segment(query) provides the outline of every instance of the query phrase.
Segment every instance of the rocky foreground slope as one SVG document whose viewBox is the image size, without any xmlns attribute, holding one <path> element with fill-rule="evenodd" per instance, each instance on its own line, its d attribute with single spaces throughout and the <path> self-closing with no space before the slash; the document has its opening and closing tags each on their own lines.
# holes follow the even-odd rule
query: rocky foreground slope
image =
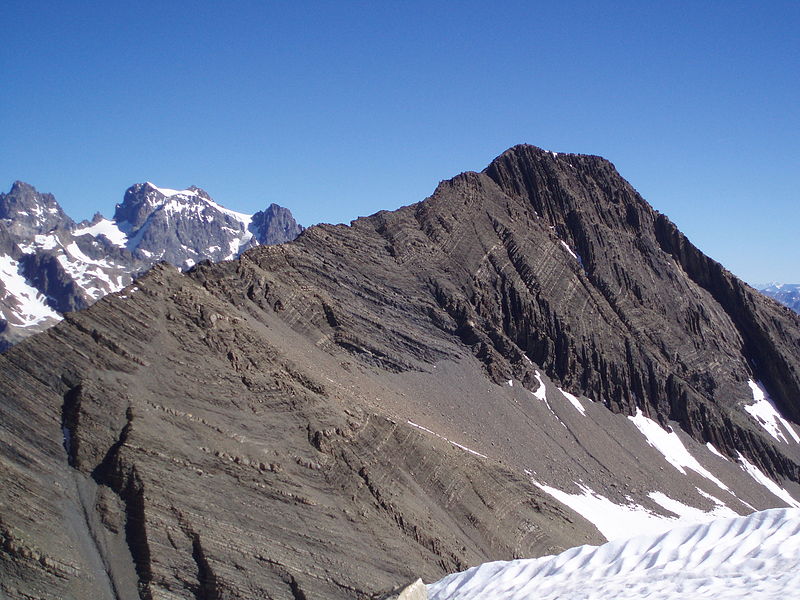
<svg viewBox="0 0 800 600">
<path fill-rule="evenodd" d="M 194 187 L 184 190 L 160 188 L 150 183 L 136 184 L 126 191 L 123 202 L 117 205 L 113 219 L 107 219 L 98 213 L 91 221 L 76 223 L 66 215 L 52 194 L 40 193 L 26 183 L 16 181 L 8 194 L 0 194 L 0 351 L 28 336 L 45 329 L 61 319 L 62 313 L 85 308 L 106 294 L 120 290 L 159 260 L 185 268 L 203 260 L 219 261 L 234 258 L 247 249 L 259 244 L 278 244 L 294 239 L 302 230 L 288 210 L 275 204 L 253 215 L 234 212 L 215 203 L 204 190 Z"/>
<path fill-rule="evenodd" d="M 198 265 L 186 273 L 165 265 L 0 356 L 0 589 L 13 598 L 365 598 L 417 577 L 429 581 L 489 560 L 542 556 L 584 543 L 599 543 L 643 522 L 698 518 L 794 504 L 800 495 L 800 317 L 745 285 L 694 247 L 666 217 L 655 212 L 605 159 L 514 146 L 484 170 L 447 180 L 424 202 L 338 226 L 313 226 L 290 244 L 252 248 L 234 262 Z"/>
</svg>

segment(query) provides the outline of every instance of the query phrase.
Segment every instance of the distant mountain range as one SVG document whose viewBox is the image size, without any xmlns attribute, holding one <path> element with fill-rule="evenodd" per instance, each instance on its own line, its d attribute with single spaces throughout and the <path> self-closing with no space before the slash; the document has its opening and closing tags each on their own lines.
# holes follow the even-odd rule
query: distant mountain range
<svg viewBox="0 0 800 600">
<path fill-rule="evenodd" d="M 219 205 L 203 190 L 194 186 L 184 190 L 161 188 L 151 183 L 140 183 L 129 187 L 110 220 L 97 213 L 91 221 L 75 222 L 62 209 L 52 194 L 40 193 L 31 185 L 17 181 L 8 194 L 0 194 L 0 350 L 59 321 L 64 312 L 83 309 L 107 294 L 120 290 L 155 263 L 165 261 L 185 270 L 203 260 L 218 261 L 236 258 L 243 251 L 260 244 L 277 244 L 292 240 L 303 231 L 286 208 L 274 204 L 252 215 L 235 212 Z"/>
<path fill-rule="evenodd" d="M 760 291 L 764 294 L 773 298 L 792 309 L 796 312 L 800 313 L 800 284 L 791 284 L 773 283 L 760 287 Z"/>
</svg>

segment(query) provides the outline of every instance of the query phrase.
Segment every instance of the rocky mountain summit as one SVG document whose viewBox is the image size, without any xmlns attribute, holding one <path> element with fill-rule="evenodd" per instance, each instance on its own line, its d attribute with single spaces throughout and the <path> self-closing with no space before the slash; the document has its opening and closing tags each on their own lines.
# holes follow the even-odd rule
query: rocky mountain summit
<svg viewBox="0 0 800 600">
<path fill-rule="evenodd" d="M 113 219 L 109 220 L 98 214 L 90 221 L 77 224 L 65 214 L 51 194 L 41 194 L 28 184 L 16 182 L 8 194 L 0 194 L 0 350 L 30 334 L 43 330 L 59 320 L 64 312 L 85 308 L 104 295 L 123 289 L 136 276 L 161 260 L 186 268 L 202 260 L 230 260 L 254 245 L 283 243 L 295 238 L 302 230 L 287 209 L 274 204 L 254 215 L 240 214 L 216 204 L 204 190 L 194 187 L 181 191 L 155 187 L 152 183 L 136 184 L 127 190 L 122 203 L 117 205 Z"/>
<path fill-rule="evenodd" d="M 796 312 L 800 313 L 800 284 L 788 284 L 774 283 L 762 287 L 759 291 L 763 294 L 773 298 Z"/>
<path fill-rule="evenodd" d="M 593 156 L 552 153 L 525 144 L 506 151 L 480 173 L 466 172 L 442 183 L 425 201 L 342 225 L 313 226 L 289 244 L 252 247 L 235 261 L 197 264 L 186 272 L 161 264 L 123 289 L 0 355 L 0 589 L 12 598 L 196 598 L 368 599 L 421 577 L 426 583 L 486 561 L 536 557 L 641 531 L 658 531 L 671 524 L 800 503 L 800 317 L 758 293 L 701 252 L 664 216 L 653 210 L 607 160 Z M 123 220 L 143 228 L 148 220 L 130 216 Z"/>
</svg>

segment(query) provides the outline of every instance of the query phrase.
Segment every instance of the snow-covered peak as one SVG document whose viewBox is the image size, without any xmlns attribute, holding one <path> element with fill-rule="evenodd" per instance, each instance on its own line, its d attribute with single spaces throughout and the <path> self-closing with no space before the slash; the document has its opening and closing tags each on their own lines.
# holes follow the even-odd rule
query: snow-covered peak
<svg viewBox="0 0 800 600">
<path fill-rule="evenodd" d="M 183 190 L 178 190 L 167 188 L 161 188 L 150 182 L 146 182 L 146 186 L 156 191 L 164 197 L 165 201 L 175 197 L 192 202 L 197 202 L 201 208 L 207 206 L 242 223 L 246 228 L 252 220 L 253 215 L 234 211 L 226 208 L 213 201 L 208 194 L 201 189 L 193 186 Z M 175 207 L 180 205 L 175 203 L 164 202 L 163 205 L 169 207 Z"/>
<path fill-rule="evenodd" d="M 145 185 L 154 190 L 158 192 L 163 196 L 167 198 L 177 195 L 190 196 L 198 196 L 198 188 L 189 188 L 182 190 L 178 190 L 167 188 L 162 188 L 148 181 Z"/>
<path fill-rule="evenodd" d="M 30 185 L 17 181 L 8 194 L 0 194 L 0 324 L 0 349 L 56 321 L 62 312 L 84 308 L 106 294 L 117 291 L 156 262 L 163 261 L 187 269 L 204 260 L 216 261 L 234 259 L 243 251 L 260 244 L 281 243 L 295 238 L 301 231 L 288 210 L 275 205 L 252 215 L 228 209 L 217 203 L 202 189 L 194 186 L 181 190 L 158 186 L 151 182 L 137 183 L 126 190 L 123 202 L 117 205 L 113 218 L 109 219 L 98 213 L 90 220 L 77 224 L 64 214 L 52 195 L 39 193 Z"/>
<path fill-rule="evenodd" d="M 251 225 L 254 216 L 228 209 L 213 201 L 205 191 L 194 186 L 181 190 L 157 186 L 150 181 L 143 184 L 136 184 L 127 190 L 122 204 L 118 205 L 114 217 L 117 228 L 126 235 L 126 247 L 138 256 L 151 260 L 163 260 L 179 265 L 191 265 L 207 258 L 213 261 L 233 259 L 244 250 L 263 240 L 255 240 Z"/>
</svg>

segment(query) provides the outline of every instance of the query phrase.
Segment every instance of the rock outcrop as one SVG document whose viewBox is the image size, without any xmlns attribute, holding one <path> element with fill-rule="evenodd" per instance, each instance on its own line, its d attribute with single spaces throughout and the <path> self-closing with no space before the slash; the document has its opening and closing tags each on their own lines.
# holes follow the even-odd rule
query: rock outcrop
<svg viewBox="0 0 800 600">
<path fill-rule="evenodd" d="M 800 474 L 799 406 L 800 318 L 757 293 L 705 256 L 636 193 L 605 159 L 518 146 L 499 156 L 483 173 L 464 173 L 443 183 L 423 202 L 340 225 L 313 226 L 288 245 L 253 247 L 236 261 L 198 264 L 187 272 L 162 264 L 128 286 L 0 356 L 0 515 L 0 589 L 14 598 L 370 598 L 419 577 L 429 581 L 487 560 L 537 556 L 604 539 L 590 512 L 577 513 L 576 497 L 602 503 L 604 515 L 633 505 L 667 520 L 681 510 L 739 512 L 797 502 Z M 694 462 L 663 454 L 642 424 L 658 421 Z M 759 417 L 750 411 L 760 392 Z"/>
</svg>

